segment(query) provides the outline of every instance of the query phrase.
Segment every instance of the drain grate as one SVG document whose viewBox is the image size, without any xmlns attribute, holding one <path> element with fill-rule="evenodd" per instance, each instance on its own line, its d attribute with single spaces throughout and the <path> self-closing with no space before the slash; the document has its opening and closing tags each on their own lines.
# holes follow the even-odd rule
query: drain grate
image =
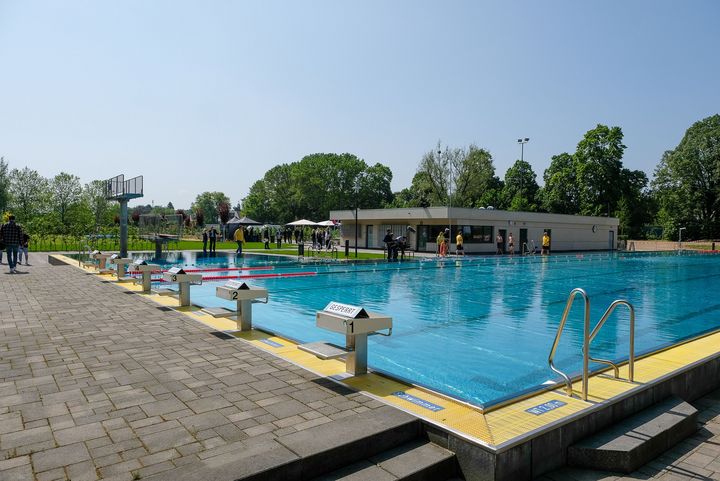
<svg viewBox="0 0 720 481">
<path fill-rule="evenodd" d="M 213 331 L 209 333 L 218 338 L 225 340 L 233 339 L 234 337 L 224 332 L 218 331 Z"/>
</svg>

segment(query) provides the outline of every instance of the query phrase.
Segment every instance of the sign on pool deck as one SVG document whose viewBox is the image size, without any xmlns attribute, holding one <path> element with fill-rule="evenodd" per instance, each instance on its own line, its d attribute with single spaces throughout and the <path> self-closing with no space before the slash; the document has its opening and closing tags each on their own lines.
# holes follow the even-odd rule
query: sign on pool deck
<svg viewBox="0 0 720 481">
<path fill-rule="evenodd" d="M 422 407 L 435 412 L 445 409 L 443 407 L 435 404 L 408 394 L 403 391 L 398 391 L 391 394 L 402 399 Z"/>
<path fill-rule="evenodd" d="M 536 415 L 541 415 L 558 408 L 566 405 L 568 403 L 558 400 L 552 400 L 525 410 L 527 412 Z"/>
</svg>

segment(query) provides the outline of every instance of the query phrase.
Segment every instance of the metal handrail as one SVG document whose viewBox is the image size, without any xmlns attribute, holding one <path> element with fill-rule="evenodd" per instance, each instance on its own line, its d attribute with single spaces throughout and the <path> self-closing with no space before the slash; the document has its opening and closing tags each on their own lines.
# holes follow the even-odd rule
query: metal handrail
<svg viewBox="0 0 720 481">
<path fill-rule="evenodd" d="M 628 378 L 630 382 L 634 382 L 634 354 L 635 318 L 634 307 L 627 300 L 614 300 L 607 309 L 589 336 L 589 343 L 592 342 L 608 318 L 619 305 L 624 305 L 629 309 L 630 315 L 630 334 L 629 345 Z M 589 351 L 589 345 L 584 351 L 584 357 L 586 357 L 591 361 L 606 364 L 612 366 L 614 370 L 614 377 L 619 379 L 619 366 L 609 360 L 597 359 L 590 356 Z M 584 383 L 589 374 L 584 367 L 583 374 Z"/>
<path fill-rule="evenodd" d="M 584 339 L 585 353 L 589 344 L 589 338 L 588 334 L 589 330 L 590 302 L 587 294 L 582 288 L 576 288 L 571 291 L 568 297 L 566 304 L 548 359 L 549 367 L 558 374 L 565 380 L 566 387 L 565 388 L 567 395 L 572 396 L 572 382 L 568 375 L 558 369 L 554 365 L 554 358 L 570 310 L 574 302 L 575 298 L 578 294 L 582 296 L 584 300 Z M 585 400 L 587 393 L 587 380 L 584 375 L 583 380 L 583 395 Z M 587 371 L 587 360 L 584 355 L 583 366 L 583 372 Z"/>
<path fill-rule="evenodd" d="M 534 255 L 536 252 L 536 247 L 533 239 L 529 242 L 532 244 L 533 248 L 531 251 L 530 249 L 527 242 L 523 242 L 521 248 L 521 255 L 526 255 L 526 254 L 530 255 Z"/>
</svg>

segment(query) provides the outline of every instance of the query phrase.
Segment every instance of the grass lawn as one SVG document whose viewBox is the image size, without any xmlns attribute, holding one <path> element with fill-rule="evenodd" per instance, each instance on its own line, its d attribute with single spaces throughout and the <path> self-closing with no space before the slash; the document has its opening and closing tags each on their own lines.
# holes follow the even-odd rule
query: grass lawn
<svg viewBox="0 0 720 481">
<path fill-rule="evenodd" d="M 30 242 L 30 251 L 36 252 L 41 251 L 77 252 L 88 243 L 85 239 L 73 238 L 69 236 L 34 236 Z M 283 248 L 277 249 L 273 243 L 270 250 L 264 249 L 263 242 L 245 242 L 244 251 L 256 253 L 265 253 L 297 256 L 297 244 L 283 244 Z M 171 242 L 167 245 L 171 251 L 185 250 L 202 251 L 202 240 L 183 239 L 177 242 Z M 128 251 L 153 251 L 155 247 L 154 242 L 130 236 L 128 240 Z M 104 252 L 114 252 L 119 250 L 119 240 L 114 237 L 111 238 L 99 238 L 92 247 Z M 216 250 L 234 250 L 238 247 L 235 241 L 217 242 Z M 382 252 L 368 253 L 359 252 L 357 259 L 381 259 L 385 257 Z M 332 257 L 330 253 L 322 251 L 314 256 L 328 258 Z M 338 252 L 338 259 L 344 259 L 344 249 L 340 248 Z M 351 248 L 349 259 L 355 259 L 354 250 Z M 310 254 L 306 250 L 306 255 Z"/>
</svg>

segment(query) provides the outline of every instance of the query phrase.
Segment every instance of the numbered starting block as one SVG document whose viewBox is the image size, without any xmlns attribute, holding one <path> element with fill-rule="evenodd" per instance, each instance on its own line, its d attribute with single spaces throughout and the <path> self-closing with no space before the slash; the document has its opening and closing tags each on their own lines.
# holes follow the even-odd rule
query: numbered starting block
<svg viewBox="0 0 720 481">
<path fill-rule="evenodd" d="M 114 254 L 109 254 L 98 251 L 94 251 L 91 256 L 97 261 L 97 268 L 99 273 L 104 274 L 113 273 L 112 269 L 108 268 L 107 263 L 108 259 L 110 259 Z"/>
<path fill-rule="evenodd" d="M 388 336 L 392 335 L 392 318 L 375 313 L 369 312 L 360 307 L 334 302 L 330 302 L 323 310 L 316 313 L 316 326 L 346 336 L 346 344 L 344 348 L 330 343 L 322 342 L 316 342 L 300 345 L 299 349 L 309 352 L 322 359 L 331 359 L 345 357 L 346 365 L 346 373 L 354 375 L 367 374 L 367 336 L 378 334 Z M 388 331 L 385 334 L 379 331 Z"/>
<path fill-rule="evenodd" d="M 134 280 L 136 284 L 142 284 L 142 293 L 149 293 L 151 290 L 151 284 L 152 280 L 151 275 L 153 271 L 159 271 L 161 266 L 153 264 L 148 264 L 145 260 L 136 262 L 131 265 L 131 270 L 135 272 L 141 272 L 141 277 Z"/>
<path fill-rule="evenodd" d="M 116 274 L 118 282 L 129 282 L 134 281 L 134 278 L 126 275 L 127 266 L 134 262 L 129 258 L 123 258 L 116 254 L 115 254 L 109 258 L 111 263 L 112 264 L 116 265 Z"/>
<path fill-rule="evenodd" d="M 213 308 L 205 308 L 203 311 L 215 317 L 236 317 L 237 328 L 242 331 L 248 331 L 252 329 L 252 303 L 257 302 L 268 303 L 268 293 L 267 289 L 247 285 L 246 283 L 240 281 L 230 280 L 225 285 L 216 287 L 216 295 L 220 298 L 237 302 L 235 311 L 223 307 Z"/>
<path fill-rule="evenodd" d="M 170 269 L 163 274 L 163 280 L 169 283 L 178 283 L 178 297 L 181 307 L 190 306 L 190 286 L 202 284 L 202 274 L 187 274 L 182 268 L 176 267 Z M 172 290 L 170 293 L 166 292 L 159 292 L 160 294 L 171 295 L 175 293 Z"/>
</svg>

